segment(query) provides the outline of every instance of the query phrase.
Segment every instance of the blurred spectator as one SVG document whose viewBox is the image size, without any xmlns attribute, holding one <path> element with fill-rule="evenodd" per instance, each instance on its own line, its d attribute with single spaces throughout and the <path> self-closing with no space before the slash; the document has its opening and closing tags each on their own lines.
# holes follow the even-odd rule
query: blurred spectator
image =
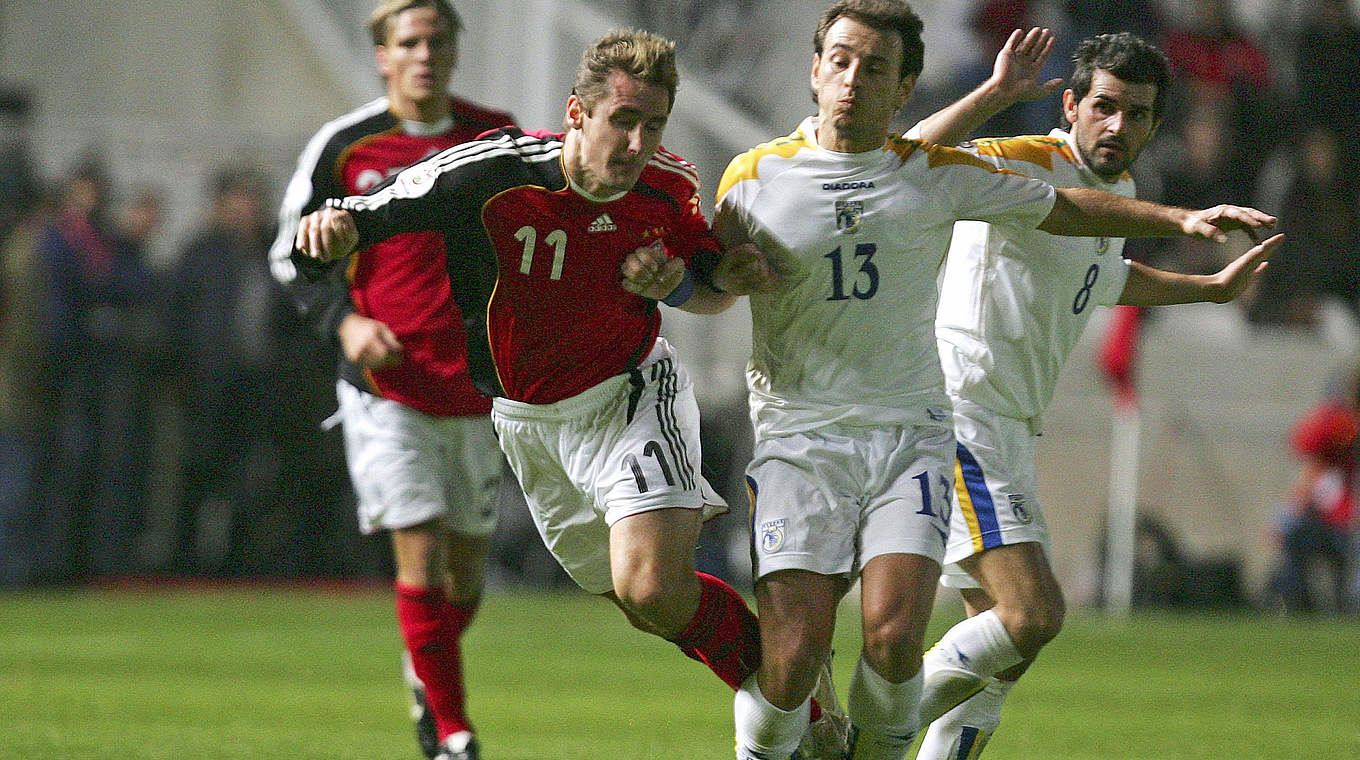
<svg viewBox="0 0 1360 760">
<path fill-rule="evenodd" d="M 334 408 L 332 353 L 302 324 L 287 296 L 270 274 L 267 253 L 273 234 L 268 227 L 264 177 L 253 169 L 233 166 L 220 169 L 211 182 L 211 211 L 204 227 L 188 242 L 167 287 L 166 332 L 185 411 L 183 492 L 177 515 L 173 572 L 229 576 L 323 574 L 344 571 L 331 560 L 347 544 L 335 538 L 351 528 L 337 514 L 346 512 L 343 461 L 333 436 L 323 436 L 316 422 Z"/>
<path fill-rule="evenodd" d="M 1263 278 L 1262 287 L 1248 314 L 1254 322 L 1314 326 L 1320 301 L 1333 297 L 1344 304 L 1360 319 L 1360 257 L 1355 248 L 1360 239 L 1360 184 L 1342 170 L 1343 153 L 1339 134 L 1320 123 L 1302 133 L 1297 150 L 1297 172 L 1279 212 L 1280 228 L 1287 237 Z"/>
<path fill-rule="evenodd" d="M 1288 611 L 1310 612 L 1328 608 L 1341 613 L 1353 607 L 1350 584 L 1354 561 L 1357 521 L 1356 488 L 1357 464 L 1360 460 L 1360 374 L 1353 370 L 1336 392 L 1316 406 L 1297 422 L 1290 436 L 1291 447 L 1303 462 L 1289 497 L 1288 511 L 1281 524 L 1281 562 L 1272 579 L 1273 590 L 1280 594 Z M 1330 599 L 1323 603 L 1313 586 L 1319 562 L 1327 574 L 1331 585 Z"/>
<path fill-rule="evenodd" d="M 688 40 L 679 52 L 686 63 L 703 71 L 703 81 L 729 99 L 752 111 L 760 111 L 760 93 L 750 86 L 750 76 L 778 38 L 764 32 L 758 0 L 682 0 L 670 3 L 636 2 L 631 13 L 638 26 L 670 38 Z"/>
<path fill-rule="evenodd" d="M 277 460 L 268 445 L 276 420 L 270 409 L 275 401 L 273 369 L 282 348 L 273 342 L 284 308 L 267 270 L 266 254 L 269 238 L 266 226 L 263 178 L 249 169 L 222 168 L 212 180 L 210 214 L 205 227 L 188 242 L 169 281 L 166 332 L 185 406 L 184 489 L 176 526 L 175 570 L 180 572 L 223 571 L 229 551 L 239 549 L 249 515 L 261 513 Z"/>
<path fill-rule="evenodd" d="M 30 153 L 30 126 L 31 104 L 29 95 L 21 90 L 0 90 L 0 241 L 4 240 L 11 228 L 26 216 L 39 199 L 41 191 Z"/>
<path fill-rule="evenodd" d="M 160 352 L 161 338 L 156 308 L 159 303 L 158 282 L 147 265 L 150 249 L 162 232 L 165 215 L 165 201 L 162 189 L 146 186 L 133 192 L 120 214 L 115 236 L 120 256 L 136 264 L 141 280 L 137 296 L 107 311 L 105 329 L 119 356 L 113 370 L 104 380 L 103 417 L 100 446 L 103 453 L 96 484 L 102 508 L 114 519 L 123 520 L 119 541 L 102 543 L 104 554 L 117 554 L 95 564 L 101 574 L 123 574 L 148 570 L 148 558 L 144 557 L 138 540 L 145 528 L 150 477 L 155 443 L 152 412 L 156 386 L 157 358 Z"/>
<path fill-rule="evenodd" d="M 1223 167 L 1228 193 L 1218 193 L 1219 202 L 1247 204 L 1253 201 L 1256 178 L 1263 160 L 1281 133 L 1279 115 L 1283 109 L 1276 94 L 1269 61 L 1263 47 L 1234 24 L 1227 0 L 1191 0 L 1189 18 L 1184 23 L 1168 27 L 1163 38 L 1163 47 L 1176 75 L 1184 82 L 1169 120 L 1174 127 L 1183 121 L 1177 114 L 1188 114 L 1190 121 L 1205 113 L 1219 114 L 1225 129 L 1220 135 L 1226 159 Z"/>
<path fill-rule="evenodd" d="M 1207 208 L 1222 202 L 1235 202 L 1248 192 L 1240 188 L 1235 188 L 1229 179 L 1229 143 L 1232 138 L 1221 102 L 1209 101 L 1198 104 L 1187 119 L 1180 123 L 1178 132 L 1167 136 L 1178 145 L 1169 152 L 1176 160 L 1162 164 L 1157 184 L 1162 188 L 1156 199 L 1167 205 L 1192 208 Z M 1159 266 L 1184 273 L 1207 274 L 1218 271 L 1227 261 L 1216 243 L 1187 238 L 1142 241 L 1132 249 L 1150 258 Z"/>
<path fill-rule="evenodd" d="M 1360 84 L 1360 29 L 1346 0 L 1319 0 L 1312 12 L 1305 14 L 1305 22 L 1294 50 L 1300 117 L 1305 124 L 1325 125 L 1338 133 L 1341 139 L 1342 155 L 1348 158 L 1348 165 L 1341 168 L 1345 174 L 1354 174 L 1358 168 L 1355 164 L 1360 146 L 1360 99 L 1355 91 Z"/>
<path fill-rule="evenodd" d="M 991 75 L 996 51 L 1000 50 L 1015 29 L 1030 29 L 1034 24 L 1035 10 L 1029 0 L 984 0 L 977 4 L 969 18 L 969 25 L 975 41 L 972 56 L 966 65 L 960 67 L 954 78 L 954 89 L 961 93 L 970 91 L 977 82 L 985 80 Z M 1057 122 L 1058 108 L 1051 98 L 1038 101 L 1022 103 L 997 113 L 973 131 L 975 136 L 1044 134 Z M 1052 73 L 1069 67 L 1070 60 L 1053 60 L 1039 81 L 1064 74 Z"/>
<path fill-rule="evenodd" d="M 39 327 L 42 282 L 36 259 L 39 232 L 48 224 L 41 202 L 41 191 L 30 157 L 29 132 L 30 98 L 23 90 L 0 90 L 0 587 L 29 583 L 36 573 L 33 529 L 41 476 L 40 453 L 50 448 L 41 444 L 51 428 L 46 410 L 51 408 Z"/>
<path fill-rule="evenodd" d="M 1067 36 L 1073 41 L 1067 45 L 1069 49 L 1078 41 L 1103 33 L 1129 32 L 1148 40 L 1160 39 L 1163 29 L 1160 10 L 1152 0 L 1065 0 L 1063 5 L 1069 26 Z M 1064 58 L 1063 65 L 1067 65 L 1068 59 Z"/>
<path fill-rule="evenodd" d="M 1164 38 L 1164 49 L 1176 73 L 1186 78 L 1196 87 L 1198 96 L 1222 96 L 1268 90 L 1272 84 L 1268 58 L 1259 45 L 1235 26 L 1227 0 L 1192 0 L 1188 20 L 1168 29 Z"/>
<path fill-rule="evenodd" d="M 43 520 L 38 495 L 43 492 L 53 450 L 55 418 L 51 411 L 55 404 L 49 365 L 40 330 L 44 287 L 37 255 L 40 236 L 49 223 L 47 206 L 36 198 L 27 207 L 27 215 L 14 220 L 7 235 L 0 239 L 0 378 L 0 587 L 24 585 L 37 580 L 39 547 L 49 545 L 38 532 Z"/>
<path fill-rule="evenodd" d="M 130 495 L 118 463 L 129 457 L 148 457 L 146 449 L 130 451 L 138 442 L 118 439 L 117 420 L 130 412 L 116 407 L 120 401 L 112 390 L 125 381 L 128 371 L 128 313 L 152 300 L 153 277 L 139 257 L 140 249 L 125 244 L 107 218 L 110 181 L 98 162 L 80 164 L 60 190 L 60 200 L 51 221 L 39 238 L 38 255 L 44 291 L 41 334 L 52 371 L 55 413 L 59 415 L 59 438 L 53 451 L 52 477 L 42 498 L 46 540 L 51 543 L 41 555 L 49 564 L 42 576 L 49 581 L 68 582 L 94 575 L 120 575 L 135 571 L 135 541 L 140 521 L 141 500 Z"/>
</svg>

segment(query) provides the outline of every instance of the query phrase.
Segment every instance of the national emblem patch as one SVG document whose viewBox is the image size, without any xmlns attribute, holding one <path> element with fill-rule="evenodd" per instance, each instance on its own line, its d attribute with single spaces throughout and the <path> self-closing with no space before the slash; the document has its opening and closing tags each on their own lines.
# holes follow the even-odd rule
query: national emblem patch
<svg viewBox="0 0 1360 760">
<path fill-rule="evenodd" d="M 759 530 L 759 545 L 764 552 L 771 553 L 779 550 L 783 545 L 785 538 L 785 531 L 786 519 L 780 519 L 769 521 L 761 524 Z"/>
</svg>

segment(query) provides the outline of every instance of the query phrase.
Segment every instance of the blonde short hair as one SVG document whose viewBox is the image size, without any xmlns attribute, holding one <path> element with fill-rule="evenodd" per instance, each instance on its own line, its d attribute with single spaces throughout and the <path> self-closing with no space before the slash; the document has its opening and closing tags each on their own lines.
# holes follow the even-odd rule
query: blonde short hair
<svg viewBox="0 0 1360 760">
<path fill-rule="evenodd" d="M 587 48 L 578 67 L 573 92 L 588 111 L 608 93 L 608 75 L 613 71 L 620 71 L 641 81 L 666 87 L 669 97 L 669 105 L 673 107 L 679 79 L 676 63 L 675 43 L 652 33 L 633 29 L 619 29 L 611 31 Z"/>
<path fill-rule="evenodd" d="M 374 46 L 385 45 L 395 20 L 402 12 L 416 8 L 432 8 L 446 21 L 455 39 L 462 30 L 461 18 L 451 4 L 446 0 L 382 0 L 370 15 L 367 25 Z"/>
</svg>

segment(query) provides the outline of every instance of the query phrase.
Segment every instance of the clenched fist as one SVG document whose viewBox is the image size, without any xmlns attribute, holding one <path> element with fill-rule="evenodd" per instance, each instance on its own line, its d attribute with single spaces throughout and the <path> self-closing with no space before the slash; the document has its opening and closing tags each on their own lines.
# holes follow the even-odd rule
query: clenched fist
<svg viewBox="0 0 1360 760">
<path fill-rule="evenodd" d="M 353 251 L 358 241 L 358 232 L 352 217 L 346 210 L 325 207 L 304 216 L 300 219 L 295 239 L 295 248 L 310 258 L 326 261 L 332 261 L 346 257 Z"/>
</svg>

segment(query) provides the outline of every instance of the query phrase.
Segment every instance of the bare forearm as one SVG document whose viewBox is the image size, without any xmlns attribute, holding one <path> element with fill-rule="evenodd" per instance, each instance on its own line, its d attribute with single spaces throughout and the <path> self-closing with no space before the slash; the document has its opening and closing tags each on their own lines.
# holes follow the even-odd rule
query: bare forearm
<svg viewBox="0 0 1360 760">
<path fill-rule="evenodd" d="M 1267 260 L 1283 239 L 1283 235 L 1275 235 L 1243 253 L 1218 272 L 1211 275 L 1188 275 L 1159 270 L 1136 262 L 1132 263 L 1129 275 L 1119 303 L 1132 305 L 1151 306 L 1207 301 L 1225 303 L 1238 297 L 1267 266 Z"/>
<path fill-rule="evenodd" d="M 1053 94 L 1062 83 L 1061 78 L 1040 82 L 1039 77 L 1054 45 L 1054 35 L 1050 29 L 1035 27 L 1025 33 L 1018 29 L 1013 32 L 998 53 L 991 76 L 975 89 L 956 102 L 923 120 L 916 129 L 924 141 L 946 145 L 955 145 L 965 140 L 992 116 L 1020 102 L 1035 100 Z"/>
<path fill-rule="evenodd" d="M 1157 306 L 1208 301 L 1221 302 L 1221 287 L 1216 287 L 1212 277 L 1204 275 L 1189 275 L 1156 269 L 1137 262 L 1131 262 L 1128 278 L 1119 300 L 1119 304 L 1141 306 Z"/>
<path fill-rule="evenodd" d="M 973 132 L 994 115 L 1008 108 L 1013 102 L 1000 96 L 989 80 L 957 101 L 934 113 L 919 122 L 914 131 L 918 132 L 921 140 L 942 145 L 956 145 L 966 140 Z"/>
<path fill-rule="evenodd" d="M 1150 237 L 1169 237 L 1185 234 L 1187 220 L 1191 218 L 1190 211 L 1087 188 L 1058 188 L 1054 208 L 1038 228 L 1048 233 L 1067 236 Z"/>
</svg>

